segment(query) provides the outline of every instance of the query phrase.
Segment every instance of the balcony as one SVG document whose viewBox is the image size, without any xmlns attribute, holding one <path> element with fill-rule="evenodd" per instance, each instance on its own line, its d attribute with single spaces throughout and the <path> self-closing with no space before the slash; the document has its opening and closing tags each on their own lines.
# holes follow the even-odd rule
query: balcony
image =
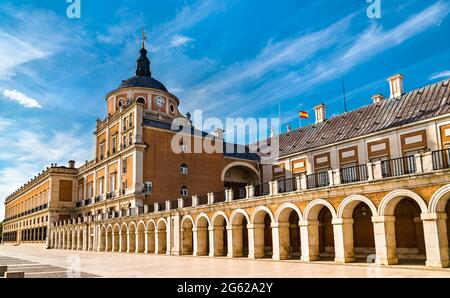
<svg viewBox="0 0 450 298">
<path fill-rule="evenodd" d="M 90 205 L 92 203 L 92 199 L 90 198 L 86 199 L 84 201 L 84 206 Z"/>
<path fill-rule="evenodd" d="M 307 187 L 309 189 L 324 187 L 329 186 L 330 184 L 329 175 L 327 170 L 326 172 L 322 172 L 306 175 Z"/>
<path fill-rule="evenodd" d="M 416 173 L 417 169 L 416 164 L 416 160 L 415 156 L 408 156 L 404 157 L 381 161 L 382 177 L 384 178 L 400 176 L 408 174 L 412 174 Z"/>
<path fill-rule="evenodd" d="M 433 170 L 438 170 L 450 168 L 450 149 L 442 149 L 444 150 L 440 150 L 434 151 L 432 153 L 432 160 Z"/>
<path fill-rule="evenodd" d="M 340 175 L 341 183 L 344 184 L 358 182 L 362 181 L 366 181 L 369 179 L 367 167 L 366 165 L 360 165 L 356 166 L 353 166 L 340 169 Z"/>
</svg>

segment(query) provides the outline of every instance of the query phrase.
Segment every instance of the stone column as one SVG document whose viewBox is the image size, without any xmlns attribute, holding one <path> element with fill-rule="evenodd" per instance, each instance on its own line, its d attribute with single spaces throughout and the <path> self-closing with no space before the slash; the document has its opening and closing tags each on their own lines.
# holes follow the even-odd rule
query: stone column
<svg viewBox="0 0 450 298">
<path fill-rule="evenodd" d="M 269 184 L 269 194 L 270 196 L 277 195 L 278 193 L 278 181 L 276 180 L 272 181 L 270 181 Z"/>
<path fill-rule="evenodd" d="M 370 162 L 369 161 L 366 165 L 367 167 L 368 181 L 372 181 L 374 179 L 373 170 L 373 164 Z"/>
<path fill-rule="evenodd" d="M 139 253 L 139 246 L 140 248 L 139 242 L 141 241 L 145 241 L 145 237 L 144 235 L 144 239 L 140 239 L 141 236 L 140 236 L 138 228 L 137 227 L 135 234 L 135 253 Z M 144 249 L 145 251 L 145 248 Z"/>
<path fill-rule="evenodd" d="M 155 255 L 161 254 L 160 253 L 159 248 L 159 230 L 157 229 L 155 229 Z"/>
<path fill-rule="evenodd" d="M 447 235 L 447 222 L 446 224 L 447 214 L 445 213 L 422 213 L 421 218 L 423 222 L 423 226 L 425 239 L 426 255 L 427 256 L 426 265 L 427 267 L 436 268 L 444 268 L 449 266 L 449 247 Z"/>
<path fill-rule="evenodd" d="M 398 260 L 396 252 L 395 225 L 395 216 L 373 216 L 372 221 L 374 226 L 374 230 L 376 253 L 376 264 L 384 265 L 388 265 L 397 264 Z"/>
<path fill-rule="evenodd" d="M 353 219 L 334 219 L 332 220 L 334 236 L 335 252 L 335 262 L 340 263 L 346 263 L 355 261 L 354 245 L 353 230 Z"/>
<path fill-rule="evenodd" d="M 172 248 L 173 246 L 172 254 L 175 255 L 180 255 L 181 247 L 181 242 L 180 223 L 180 216 L 181 215 L 177 214 L 172 217 L 173 228 L 172 226 L 173 239 L 173 243 Z"/>
<path fill-rule="evenodd" d="M 272 238 L 273 254 L 272 258 L 275 260 L 282 260 L 287 259 L 289 250 L 289 228 L 290 224 L 288 222 L 284 223 L 271 223 L 272 231 Z"/>
<path fill-rule="evenodd" d="M 228 246 L 227 253 L 227 257 L 231 258 L 235 257 L 242 256 L 242 248 L 239 254 L 238 247 L 242 247 L 242 226 L 238 226 L 228 225 L 226 226 L 227 232 L 227 241 L 228 239 L 227 246 Z M 240 230 L 241 232 L 238 239 L 237 235 L 237 233 L 238 235 Z"/>
<path fill-rule="evenodd" d="M 129 253 L 133 251 L 130 250 L 132 241 L 131 236 L 133 234 L 127 231 L 127 251 L 125 252 Z"/>
<path fill-rule="evenodd" d="M 384 178 L 382 176 L 381 162 L 380 160 L 373 162 L 373 179 L 375 180 Z"/>
<path fill-rule="evenodd" d="M 213 227 L 208 227 L 209 243 L 209 256 L 212 257 L 216 256 L 215 253 L 216 239 L 214 231 L 215 228 Z"/>
<path fill-rule="evenodd" d="M 315 261 L 319 259 L 319 222 L 317 221 L 308 220 L 304 221 L 299 221 L 300 230 L 301 238 L 301 252 L 302 250 L 301 260 L 306 261 Z"/>
<path fill-rule="evenodd" d="M 300 175 L 296 175 L 295 178 L 295 183 L 297 192 L 298 190 L 302 190 L 301 180 Z"/>
<path fill-rule="evenodd" d="M 264 229 L 265 225 L 263 224 L 248 224 L 247 227 L 248 227 L 249 243 L 249 258 L 254 259 L 260 258 L 264 257 Z"/>
<path fill-rule="evenodd" d="M 301 174 L 300 179 L 300 189 L 302 190 L 306 190 L 307 188 L 307 178 L 306 174 Z"/>
<path fill-rule="evenodd" d="M 423 172 L 432 172 L 433 170 L 432 153 L 433 152 L 429 151 L 422 154 L 422 168 Z"/>
</svg>

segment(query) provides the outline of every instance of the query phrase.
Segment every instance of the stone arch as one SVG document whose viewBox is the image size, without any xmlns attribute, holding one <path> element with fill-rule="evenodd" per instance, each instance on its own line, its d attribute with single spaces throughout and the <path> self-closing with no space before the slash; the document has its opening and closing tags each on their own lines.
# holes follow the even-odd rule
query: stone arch
<svg viewBox="0 0 450 298">
<path fill-rule="evenodd" d="M 156 236 L 157 244 L 157 254 L 166 254 L 167 250 L 167 226 L 168 228 L 167 222 L 164 218 L 160 218 L 157 222 L 157 238 Z"/>
<path fill-rule="evenodd" d="M 370 209 L 371 213 L 372 211 L 372 216 L 377 216 L 378 212 L 376 207 L 372 201 L 368 198 L 362 195 L 351 195 L 343 200 L 340 204 L 338 208 L 337 214 L 337 218 L 352 218 L 352 213 L 355 207 L 361 202 L 365 203 Z"/>
<path fill-rule="evenodd" d="M 242 167 L 246 168 L 250 170 L 256 175 L 259 180 L 261 180 L 259 172 L 255 167 L 250 164 L 245 162 L 235 161 L 225 166 L 221 174 L 221 180 L 224 181 L 225 181 L 225 175 L 227 171 L 233 167 Z"/>
<path fill-rule="evenodd" d="M 289 203 L 284 203 L 278 207 L 275 213 L 275 221 L 277 226 L 278 232 L 278 243 L 274 243 L 274 245 L 278 245 L 278 249 L 273 257 L 276 259 L 285 259 L 290 258 L 295 259 L 299 259 L 301 254 L 301 245 L 300 228 L 299 223 L 303 220 L 303 216 L 299 208 L 295 204 L 287 202 Z"/>
<path fill-rule="evenodd" d="M 194 219 L 189 215 L 184 215 L 181 221 L 181 253 L 183 255 L 192 255 L 193 253 L 193 249 L 194 245 L 193 241 L 194 237 L 193 235 L 193 231 L 195 224 Z"/>
<path fill-rule="evenodd" d="M 399 190 L 395 190 L 387 194 L 382 200 L 379 207 L 379 212 L 378 212 L 380 216 L 394 215 L 395 207 L 401 200 L 405 198 L 409 198 L 415 201 L 418 205 L 420 207 L 421 213 L 427 213 L 428 210 L 427 205 L 423 199 L 419 195 L 412 191 L 405 189 L 401 189 Z"/>
<path fill-rule="evenodd" d="M 272 257 L 273 252 L 272 229 L 272 224 L 274 224 L 274 217 L 271 210 L 265 206 L 257 206 L 253 211 L 251 217 L 251 224 L 253 235 L 253 247 L 248 247 L 250 248 L 249 257 L 253 258 L 257 258 Z"/>
<path fill-rule="evenodd" d="M 337 218 L 336 212 L 334 208 L 328 201 L 321 199 L 316 199 L 310 202 L 309 202 L 304 211 L 304 219 L 307 220 L 317 220 L 319 213 L 323 207 L 326 207 L 331 212 L 332 216 L 333 219 Z"/>
<path fill-rule="evenodd" d="M 120 226 L 117 222 L 113 227 L 113 234 L 112 236 L 113 240 L 112 251 L 117 252 L 121 251 L 120 250 Z"/>
<path fill-rule="evenodd" d="M 141 220 L 137 223 L 136 236 L 137 236 L 136 241 L 136 252 L 139 253 L 144 253 L 145 251 L 145 236 L 146 226 L 144 221 L 142 220 Z"/>
<path fill-rule="evenodd" d="M 128 248 L 128 239 L 127 235 L 128 231 L 128 227 L 126 223 L 125 222 L 120 225 L 120 252 L 127 252 Z"/>
<path fill-rule="evenodd" d="M 136 225 L 133 221 L 128 224 L 127 241 L 128 239 L 127 246 L 127 252 L 136 252 L 136 235 L 137 229 Z"/>
<path fill-rule="evenodd" d="M 146 238 L 146 244 L 145 252 L 148 253 L 155 253 L 156 249 L 155 234 L 156 227 L 156 223 L 153 219 L 148 221 L 145 228 Z"/>
<path fill-rule="evenodd" d="M 438 189 L 432 196 L 429 204 L 428 211 L 431 213 L 445 213 L 445 209 L 448 201 L 449 201 L 450 197 L 450 184 L 448 184 Z"/>
<path fill-rule="evenodd" d="M 201 213 L 195 218 L 194 237 L 194 255 L 199 256 L 204 256 L 209 255 L 210 251 L 210 244 L 211 240 L 210 237 L 209 228 L 211 227 L 211 223 L 209 218 L 206 213 Z"/>
<path fill-rule="evenodd" d="M 229 239 L 229 243 L 228 255 L 231 257 L 247 257 L 249 253 L 249 246 L 248 231 L 247 226 L 250 222 L 250 217 L 244 209 L 235 209 L 231 214 L 229 219 L 229 223 L 231 230 L 231 238 Z"/>
<path fill-rule="evenodd" d="M 229 224 L 228 216 L 223 211 L 219 211 L 214 213 L 211 220 L 213 232 L 213 246 L 214 250 L 213 252 L 213 256 L 226 256 L 228 252 L 228 242 L 227 227 Z"/>
<path fill-rule="evenodd" d="M 110 223 L 106 228 L 106 242 L 105 251 L 113 251 L 113 227 Z"/>
<path fill-rule="evenodd" d="M 100 228 L 100 233 L 99 246 L 99 250 L 104 251 L 106 248 L 107 237 L 106 236 L 106 226 L 104 225 L 103 224 Z"/>
</svg>

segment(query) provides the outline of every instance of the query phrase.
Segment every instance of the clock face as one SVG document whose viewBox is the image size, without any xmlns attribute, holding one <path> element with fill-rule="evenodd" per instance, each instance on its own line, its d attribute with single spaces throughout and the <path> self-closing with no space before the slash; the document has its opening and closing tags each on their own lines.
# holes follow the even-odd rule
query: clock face
<svg viewBox="0 0 450 298">
<path fill-rule="evenodd" d="M 157 107 L 160 108 L 164 107 L 165 103 L 165 99 L 164 98 L 160 96 L 156 96 L 154 99 L 154 101 Z"/>
</svg>

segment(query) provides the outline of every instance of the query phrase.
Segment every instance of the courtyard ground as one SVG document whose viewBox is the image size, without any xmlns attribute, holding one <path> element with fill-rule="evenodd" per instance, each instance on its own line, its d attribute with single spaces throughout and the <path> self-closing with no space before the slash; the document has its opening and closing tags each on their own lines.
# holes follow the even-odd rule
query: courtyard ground
<svg viewBox="0 0 450 298">
<path fill-rule="evenodd" d="M 144 254 L 78 251 L 47 249 L 40 245 L 22 245 L 18 246 L 0 245 L 0 265 L 8 265 L 9 271 L 25 271 L 25 277 L 178 277 L 192 278 L 225 277 L 233 278 L 246 277 L 262 278 L 274 277 L 289 277 L 293 278 L 308 277 L 352 277 L 356 278 L 367 277 L 441 277 L 450 278 L 450 269 L 427 269 L 423 266 L 411 265 L 381 266 L 361 263 L 345 265 L 335 264 L 331 262 L 321 262 L 305 263 L 297 260 L 281 261 L 274 261 L 269 259 L 259 260 L 199 257 L 187 256 L 173 256 Z"/>
</svg>

